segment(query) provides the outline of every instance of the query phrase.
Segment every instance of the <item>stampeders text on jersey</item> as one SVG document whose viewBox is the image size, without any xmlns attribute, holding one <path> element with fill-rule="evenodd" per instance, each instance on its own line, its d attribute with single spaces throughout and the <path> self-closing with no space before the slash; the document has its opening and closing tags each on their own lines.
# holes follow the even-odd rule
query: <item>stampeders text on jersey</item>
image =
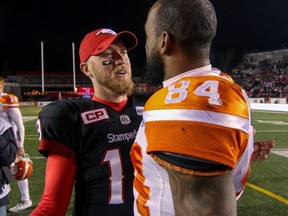
<svg viewBox="0 0 288 216">
<path fill-rule="evenodd" d="M 109 143 L 118 142 L 125 140 L 129 141 L 131 139 L 135 139 L 137 132 L 138 131 L 134 129 L 134 131 L 132 132 L 120 134 L 113 134 L 111 133 L 107 135 L 108 139 L 108 141 Z"/>
</svg>

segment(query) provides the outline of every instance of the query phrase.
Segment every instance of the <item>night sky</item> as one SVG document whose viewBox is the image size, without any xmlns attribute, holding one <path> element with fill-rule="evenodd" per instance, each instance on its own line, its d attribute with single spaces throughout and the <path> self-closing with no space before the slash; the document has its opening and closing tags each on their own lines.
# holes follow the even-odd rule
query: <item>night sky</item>
<svg viewBox="0 0 288 216">
<path fill-rule="evenodd" d="M 66 71 L 72 71 L 72 42 L 75 42 L 76 71 L 80 71 L 79 66 L 78 48 L 83 37 L 90 31 L 103 27 L 111 28 L 116 31 L 128 30 L 134 32 L 139 40 L 139 46 L 129 53 L 134 71 L 134 75 L 144 70 L 145 64 L 145 51 L 144 47 L 145 41 L 144 25 L 148 10 L 155 0 L 130 0 L 100 1 L 96 0 L 54 1 L 38 1 L 34 0 L 24 1 L 9 1 L 0 5 L 0 72 L 6 74 L 15 74 L 19 71 L 41 71 L 41 41 L 44 41 L 44 59 L 46 72 Z M 217 34 L 213 42 L 211 57 L 213 65 L 223 70 L 223 60 L 227 54 L 232 55 L 230 65 L 237 65 L 243 53 L 266 51 L 276 49 L 288 48 L 288 0 L 213 0 L 218 20 Z"/>
</svg>

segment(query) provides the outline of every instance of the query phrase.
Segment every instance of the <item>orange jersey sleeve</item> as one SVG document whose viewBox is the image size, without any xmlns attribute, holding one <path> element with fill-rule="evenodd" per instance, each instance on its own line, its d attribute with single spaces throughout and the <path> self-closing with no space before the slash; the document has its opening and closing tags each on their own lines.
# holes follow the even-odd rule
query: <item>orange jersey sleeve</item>
<svg viewBox="0 0 288 216">
<path fill-rule="evenodd" d="M 8 110 L 6 109 L 13 108 L 19 108 L 19 101 L 18 97 L 12 94 L 7 94 L 0 97 L 0 101 L 2 105 L 3 110 L 6 111 Z"/>
</svg>

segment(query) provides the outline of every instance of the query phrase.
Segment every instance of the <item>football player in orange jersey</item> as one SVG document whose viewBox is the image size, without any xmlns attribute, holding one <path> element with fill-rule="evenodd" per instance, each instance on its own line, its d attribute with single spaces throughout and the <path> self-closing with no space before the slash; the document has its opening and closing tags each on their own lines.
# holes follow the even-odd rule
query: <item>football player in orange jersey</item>
<svg viewBox="0 0 288 216">
<path fill-rule="evenodd" d="M 19 102 L 18 97 L 12 94 L 10 94 L 4 93 L 5 80 L 4 77 L 0 77 L 0 116 L 4 118 L 9 121 L 12 125 L 15 135 L 18 148 L 17 153 L 17 158 L 25 153 L 24 144 L 25 129 L 24 126 L 21 112 L 19 108 Z M 23 179 L 25 180 L 17 180 L 18 187 L 20 191 L 21 195 L 21 199 L 19 203 L 15 206 L 9 209 L 9 211 L 14 212 L 18 212 L 32 206 L 32 202 L 30 198 L 29 189 L 28 179 Z"/>
<path fill-rule="evenodd" d="M 256 143 L 253 151 L 253 141 L 254 131 L 252 126 L 249 100 L 244 91 L 226 74 L 211 66 L 209 56 L 211 42 L 215 35 L 217 23 L 215 12 L 213 6 L 209 0 L 157 0 L 150 10 L 145 24 L 147 64 L 147 75 L 151 80 L 158 81 L 164 79 L 163 88 L 150 97 L 144 108 L 143 121 L 139 129 L 130 154 L 135 169 L 134 190 L 135 201 L 134 206 L 134 214 L 144 216 L 153 215 L 202 215 L 213 215 L 230 216 L 237 215 L 236 197 L 240 196 L 244 188 L 249 172 L 251 160 L 264 160 L 275 143 L 272 141 Z"/>
</svg>

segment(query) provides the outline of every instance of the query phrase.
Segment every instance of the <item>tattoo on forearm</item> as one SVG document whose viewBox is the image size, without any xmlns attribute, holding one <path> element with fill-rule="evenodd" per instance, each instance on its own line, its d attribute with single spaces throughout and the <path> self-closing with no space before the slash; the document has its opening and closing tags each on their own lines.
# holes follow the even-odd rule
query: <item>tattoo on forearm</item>
<svg viewBox="0 0 288 216">
<path fill-rule="evenodd" d="M 227 180 L 226 176 L 206 177 L 200 176 L 196 176 L 184 174 L 167 168 L 169 176 L 175 212 L 175 216 L 192 216 L 197 215 L 206 216 L 211 215 L 232 216 L 236 215 L 236 200 L 233 185 L 231 188 L 231 184 L 227 184 Z"/>
</svg>

